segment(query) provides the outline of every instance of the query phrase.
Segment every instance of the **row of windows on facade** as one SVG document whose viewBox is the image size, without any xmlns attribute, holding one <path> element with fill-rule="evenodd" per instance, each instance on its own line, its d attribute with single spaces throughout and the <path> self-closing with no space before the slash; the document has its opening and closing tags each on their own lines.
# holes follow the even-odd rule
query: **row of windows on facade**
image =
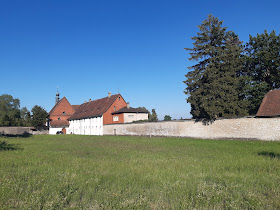
<svg viewBox="0 0 280 210">
<path fill-rule="evenodd" d="M 119 121 L 119 116 L 114 116 L 113 119 L 113 121 Z M 128 115 L 129 118 L 133 118 L 135 116 L 133 115 Z"/>
<path fill-rule="evenodd" d="M 94 126 L 83 126 L 79 126 L 80 129 L 85 128 L 90 128 L 90 127 L 94 128 Z M 96 129 L 98 126 L 96 126 L 95 125 Z M 99 126 L 100 127 L 101 129 L 101 126 Z M 77 129 L 76 128 L 76 130 L 77 130 Z"/>
<path fill-rule="evenodd" d="M 59 120 L 61 120 L 60 116 L 58 119 Z M 73 120 L 74 123 L 76 121 L 74 120 Z M 83 121 L 85 122 L 85 118 Z M 80 120 L 75 120 L 77 121 L 78 121 Z M 97 117 L 97 119 L 98 119 L 98 118 Z"/>
</svg>

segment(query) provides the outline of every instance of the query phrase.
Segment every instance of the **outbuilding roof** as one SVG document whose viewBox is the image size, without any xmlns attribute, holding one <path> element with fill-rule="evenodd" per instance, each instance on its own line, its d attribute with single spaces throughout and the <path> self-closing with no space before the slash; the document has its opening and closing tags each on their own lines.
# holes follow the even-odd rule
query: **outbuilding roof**
<svg viewBox="0 0 280 210">
<path fill-rule="evenodd" d="M 68 120 L 72 120 L 83 119 L 94 117 L 101 116 L 108 110 L 113 103 L 120 95 L 121 94 L 118 94 L 107 97 L 100 99 L 92 101 L 91 101 L 81 104 L 75 112 Z"/>
<path fill-rule="evenodd" d="M 130 107 L 131 108 L 125 107 L 122 108 L 112 113 L 113 114 L 128 113 L 147 113 L 149 112 L 142 109 L 138 108 L 134 108 Z"/>
<path fill-rule="evenodd" d="M 259 117 L 267 117 L 280 116 L 280 89 L 275 89 L 277 90 L 272 90 L 266 94 L 264 98 L 263 99 L 256 116 Z"/>
</svg>

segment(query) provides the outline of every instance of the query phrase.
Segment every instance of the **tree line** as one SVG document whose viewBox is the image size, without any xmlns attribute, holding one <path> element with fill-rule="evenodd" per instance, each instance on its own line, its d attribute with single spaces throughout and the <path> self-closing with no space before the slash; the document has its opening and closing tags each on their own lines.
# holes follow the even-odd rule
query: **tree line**
<svg viewBox="0 0 280 210">
<path fill-rule="evenodd" d="M 46 122 L 47 122 L 48 114 L 46 110 L 40 106 L 36 105 L 31 109 L 31 113 L 26 107 L 24 107 L 20 109 L 20 100 L 16 98 L 14 98 L 10 95 L 6 94 L 4 94 L 0 96 L 0 126 L 33 126 L 37 128 L 44 126 L 45 126 Z"/>
<path fill-rule="evenodd" d="M 193 48 L 184 48 L 189 52 L 190 56 L 189 60 L 196 63 L 192 66 L 188 67 L 189 71 L 186 75 L 186 79 L 184 82 L 186 85 L 185 94 L 187 94 L 187 101 L 191 106 L 191 113 L 194 119 L 214 119 L 218 117 L 228 117 L 244 115 L 254 115 L 256 114 L 264 96 L 269 91 L 280 87 L 280 37 L 274 30 L 269 34 L 265 29 L 264 33 L 253 36 L 249 35 L 249 41 L 245 44 L 239 39 L 238 35 L 224 27 L 222 21 L 210 14 L 198 27 L 199 31 L 196 36 L 192 37 L 193 43 Z"/>
</svg>

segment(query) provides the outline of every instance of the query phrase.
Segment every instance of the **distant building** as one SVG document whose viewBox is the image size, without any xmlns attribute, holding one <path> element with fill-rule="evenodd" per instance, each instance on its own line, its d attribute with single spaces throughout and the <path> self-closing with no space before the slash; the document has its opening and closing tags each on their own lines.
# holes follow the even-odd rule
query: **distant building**
<svg viewBox="0 0 280 210">
<path fill-rule="evenodd" d="M 280 116 L 280 89 L 275 89 L 277 90 L 272 90 L 267 93 L 263 99 L 258 111 L 256 115 L 256 117 L 273 117 Z"/>
<path fill-rule="evenodd" d="M 130 123 L 134 121 L 144 120 L 148 120 L 148 112 L 139 108 L 133 108 L 129 106 L 129 103 L 128 106 L 120 109 L 119 110 L 112 113 L 113 117 L 113 123 Z"/>
<path fill-rule="evenodd" d="M 79 106 L 78 105 L 74 105 L 72 106 L 66 98 L 67 97 L 63 97 L 60 101 L 59 99 L 59 95 L 57 92 L 56 103 L 55 105 L 49 113 L 49 134 L 55 134 L 59 131 L 61 131 L 65 134 L 66 134 L 66 130 L 69 126 L 69 123 L 68 118 L 72 116 L 75 112 L 75 108 L 76 110 Z"/>
<path fill-rule="evenodd" d="M 109 92 L 107 97 L 104 98 L 86 102 L 80 105 L 71 105 L 65 97 L 60 100 L 56 99 L 57 103 L 50 112 L 50 121 L 49 134 L 55 134 L 59 131 L 63 131 L 63 133 L 68 134 L 93 135 L 103 135 L 103 124 L 126 123 L 141 120 L 148 120 L 148 113 L 142 110 L 129 107 L 129 102 L 128 105 L 120 94 L 113 95 Z"/>
</svg>

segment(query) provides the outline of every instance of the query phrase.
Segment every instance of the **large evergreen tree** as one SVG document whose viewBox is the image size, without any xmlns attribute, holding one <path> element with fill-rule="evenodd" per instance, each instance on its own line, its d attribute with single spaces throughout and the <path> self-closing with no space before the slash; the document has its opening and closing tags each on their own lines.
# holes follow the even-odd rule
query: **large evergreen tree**
<svg viewBox="0 0 280 210">
<path fill-rule="evenodd" d="M 216 17 L 209 15 L 207 19 L 203 21 L 202 25 L 198 26 L 200 31 L 195 37 L 192 37 L 194 48 L 186 48 L 190 53 L 191 57 L 188 60 L 199 62 L 193 66 L 189 67 L 189 71 L 184 82 L 187 86 L 185 92 L 188 96 L 187 100 L 191 105 L 191 113 L 193 117 L 198 119 L 202 118 L 211 119 L 215 119 L 216 117 L 233 116 L 245 113 L 242 107 L 241 101 L 238 90 L 239 84 L 239 79 L 237 75 L 241 67 L 240 53 L 242 52 L 242 45 L 237 36 L 233 32 L 227 31 L 227 28 L 222 26 L 223 21 L 219 21 Z"/>
<path fill-rule="evenodd" d="M 263 98 L 265 94 L 269 91 L 273 89 L 280 88 L 280 35 L 276 35 L 276 31 L 272 31 L 270 34 L 265 30 L 263 34 L 257 34 L 256 38 L 250 35 L 249 43 L 247 43 L 245 52 L 246 54 L 245 72 L 247 76 L 247 84 L 244 88 L 244 91 L 247 97 L 249 104 L 249 114 L 256 114 Z"/>
</svg>

